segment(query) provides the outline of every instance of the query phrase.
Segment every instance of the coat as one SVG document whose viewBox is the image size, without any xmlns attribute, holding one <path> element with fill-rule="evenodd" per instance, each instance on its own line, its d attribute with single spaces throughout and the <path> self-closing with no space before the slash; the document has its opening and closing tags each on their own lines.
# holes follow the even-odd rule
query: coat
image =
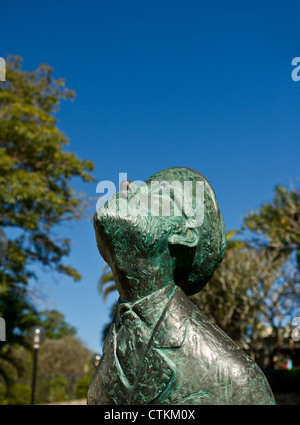
<svg viewBox="0 0 300 425">
<path fill-rule="evenodd" d="M 106 338 L 101 359 L 88 391 L 88 404 L 125 404 L 143 405 L 154 404 L 164 405 L 197 404 L 201 405 L 246 404 L 275 404 L 274 398 L 266 378 L 256 363 L 190 301 L 180 288 L 174 287 L 166 298 L 164 307 L 159 318 L 151 329 L 151 336 L 149 340 L 144 342 L 143 354 L 139 358 L 138 367 L 134 382 L 129 382 L 128 378 L 124 372 L 117 350 L 117 324 L 113 323 Z"/>
</svg>

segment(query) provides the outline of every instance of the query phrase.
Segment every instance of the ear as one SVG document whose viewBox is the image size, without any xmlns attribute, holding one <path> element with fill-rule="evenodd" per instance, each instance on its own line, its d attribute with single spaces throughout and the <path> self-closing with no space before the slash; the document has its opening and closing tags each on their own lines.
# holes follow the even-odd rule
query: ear
<svg viewBox="0 0 300 425">
<path fill-rule="evenodd" d="M 168 240 L 169 243 L 173 245 L 181 245 L 186 246 L 191 248 L 197 246 L 199 242 L 200 238 L 200 236 L 197 228 L 185 228 L 181 234 L 175 234 L 170 236 Z"/>
</svg>

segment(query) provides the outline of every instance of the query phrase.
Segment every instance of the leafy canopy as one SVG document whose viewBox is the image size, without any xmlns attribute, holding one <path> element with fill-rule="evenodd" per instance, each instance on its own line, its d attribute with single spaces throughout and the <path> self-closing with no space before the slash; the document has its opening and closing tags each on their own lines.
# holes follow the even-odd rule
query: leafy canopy
<svg viewBox="0 0 300 425">
<path fill-rule="evenodd" d="M 298 267 L 300 271 L 300 188 L 290 190 L 283 185 L 279 185 L 275 188 L 273 200 L 269 203 L 264 203 L 258 211 L 250 213 L 245 219 L 244 223 L 245 227 L 258 235 L 258 240 L 273 249 L 279 250 L 288 254 L 295 251 L 297 256 Z"/>
<path fill-rule="evenodd" d="M 62 150 L 68 143 L 68 139 L 57 127 L 57 118 L 53 115 L 57 112 L 61 99 L 74 99 L 74 92 L 65 87 L 64 79 L 54 79 L 51 67 L 42 63 L 35 72 L 22 71 L 22 57 L 10 56 L 7 60 L 7 81 L 1 84 L 0 91 L 0 226 L 20 229 L 20 234 L 14 240 L 10 240 L 6 259 L 1 263 L 0 274 L 0 282 L 10 284 L 17 283 L 26 283 L 33 274 L 28 267 L 29 263 L 37 262 L 78 279 L 81 277 L 76 270 L 62 262 L 62 257 L 68 255 L 70 250 L 70 242 L 67 238 L 58 240 L 51 235 L 52 227 L 67 220 L 80 219 L 85 204 L 83 196 L 76 193 L 70 184 L 71 179 L 78 176 L 86 183 L 94 180 L 90 172 L 95 168 L 91 161 L 79 159 L 75 153 Z"/>
<path fill-rule="evenodd" d="M 53 309 L 51 310 L 45 310 L 40 313 L 40 323 L 43 327 L 45 329 L 46 337 L 50 339 L 59 339 L 69 335 L 74 337 L 76 334 L 76 328 L 65 321 L 64 315 L 58 311 Z"/>
<path fill-rule="evenodd" d="M 74 329 L 64 322 L 63 317 L 58 313 L 50 312 L 40 318 L 39 313 L 31 301 L 28 282 L 35 277 L 34 266 L 39 265 L 70 276 L 76 280 L 81 278 L 76 269 L 66 264 L 64 258 L 70 251 L 70 240 L 66 238 L 57 238 L 54 234 L 57 225 L 67 221 L 80 219 L 87 202 L 82 194 L 76 192 L 71 184 L 76 177 L 85 183 L 94 181 L 91 173 L 94 168 L 93 162 L 78 157 L 74 152 L 64 150 L 69 141 L 58 127 L 56 116 L 61 100 L 74 99 L 74 92 L 66 87 L 64 79 L 55 79 L 51 67 L 43 63 L 34 71 L 30 72 L 22 69 L 22 58 L 18 56 L 9 56 L 6 61 L 7 66 L 6 81 L 0 83 L 0 225 L 9 240 L 5 256 L 0 259 L 0 316 L 5 318 L 7 341 L 0 345 L 0 374 L 8 385 L 16 374 L 22 374 L 23 362 L 16 355 L 19 345 L 26 346 L 26 333 L 30 327 L 44 321 L 48 332 L 53 336 L 74 334 Z"/>
</svg>

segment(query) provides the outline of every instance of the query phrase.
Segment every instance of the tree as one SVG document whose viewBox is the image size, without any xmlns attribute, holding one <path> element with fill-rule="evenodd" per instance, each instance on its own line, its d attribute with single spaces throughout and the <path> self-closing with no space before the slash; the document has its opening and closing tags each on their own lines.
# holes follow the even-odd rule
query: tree
<svg viewBox="0 0 300 425">
<path fill-rule="evenodd" d="M 244 227 L 250 230 L 256 239 L 255 242 L 265 246 L 270 250 L 277 250 L 279 255 L 287 255 L 295 252 L 299 269 L 300 271 L 300 188 L 291 190 L 282 185 L 279 185 L 275 187 L 273 200 L 269 203 L 264 203 L 256 212 L 252 211 L 246 217 L 244 221 Z"/>
<path fill-rule="evenodd" d="M 283 330 L 289 321 L 296 302 L 293 271 L 286 268 L 284 258 L 264 248 L 248 245 L 244 247 L 227 251 L 224 260 L 207 285 L 202 291 L 192 297 L 192 301 L 220 327 L 262 367 L 273 367 L 272 359 L 283 342 L 284 334 Z"/>
<path fill-rule="evenodd" d="M 26 288 L 16 286 L 7 289 L 0 297 L 0 309 L 1 315 L 6 319 L 6 332 L 7 338 L 6 342 L 1 342 L 0 347 L 0 378 L 2 377 L 6 386 L 8 387 L 21 376 L 25 373 L 28 363 L 25 355 L 22 354 L 22 347 L 30 348 L 29 344 L 26 338 L 26 332 L 30 327 L 38 324 L 39 320 L 39 315 L 36 309 L 28 297 Z"/>
<path fill-rule="evenodd" d="M 109 294 L 115 292 L 117 289 L 116 285 L 114 282 L 114 277 L 112 272 L 108 264 L 105 263 L 103 268 L 103 272 L 101 277 L 98 283 L 98 290 L 100 294 L 103 294 L 103 299 L 105 302 Z M 111 283 L 107 286 L 104 286 L 108 283 Z"/>
<path fill-rule="evenodd" d="M 39 354 L 39 363 L 42 376 L 47 377 L 63 376 L 84 374 L 86 372 L 85 365 L 90 366 L 86 363 L 90 360 L 91 352 L 83 346 L 79 339 L 71 335 L 68 335 L 59 339 L 47 339 L 41 346 Z"/>
<path fill-rule="evenodd" d="M 283 327 L 285 326 L 291 336 L 291 329 L 289 329 L 292 319 L 299 315 L 300 295 L 300 187 L 290 190 L 281 184 L 275 187 L 273 200 L 269 203 L 265 203 L 256 211 L 252 211 L 245 217 L 244 224 L 244 228 L 250 230 L 252 235 L 252 242 L 260 246 L 276 260 L 280 257 L 283 264 L 281 277 L 276 283 L 276 287 L 272 295 L 268 297 L 269 307 L 269 321 L 272 325 L 272 332 L 269 339 L 273 341 L 273 349 L 272 351 L 276 353 L 284 338 L 284 331 Z"/>
<path fill-rule="evenodd" d="M 85 182 L 94 181 L 91 172 L 94 167 L 93 162 L 83 159 L 79 159 L 75 153 L 63 150 L 69 141 L 58 128 L 56 114 L 62 99 L 74 99 L 74 92 L 66 88 L 64 79 L 55 79 L 51 67 L 42 63 L 36 71 L 30 72 L 22 70 L 22 58 L 17 56 L 9 56 L 6 61 L 7 67 L 6 82 L 2 82 L 0 88 L 0 225 L 6 232 L 9 240 L 6 255 L 0 262 L 0 315 L 6 319 L 8 340 L 0 346 L 0 358 L 4 358 L 10 350 L 9 344 L 25 344 L 26 330 L 38 320 L 36 309 L 29 300 L 28 282 L 37 276 L 32 267 L 37 264 L 60 273 L 64 273 L 76 280 L 80 280 L 80 275 L 76 269 L 66 264 L 64 259 L 70 252 L 70 240 L 66 238 L 57 238 L 54 233 L 58 225 L 67 221 L 80 219 L 86 204 L 83 194 L 76 192 L 70 183 L 76 177 Z"/>
<path fill-rule="evenodd" d="M 6 259 L 1 265 L 2 285 L 14 285 L 16 282 L 26 284 L 34 274 L 29 268 L 30 264 L 37 262 L 78 279 L 80 276 L 75 269 L 64 264 L 62 258 L 70 253 L 70 241 L 66 239 L 56 239 L 52 233 L 54 227 L 63 222 L 74 219 L 79 219 L 86 204 L 82 194 L 77 194 L 70 184 L 71 178 L 78 177 L 85 182 L 92 182 L 93 178 L 90 173 L 94 167 L 92 161 L 78 159 L 75 153 L 63 151 L 63 147 L 68 144 L 68 140 L 57 127 L 57 118 L 53 115 L 57 111 L 61 99 L 73 99 L 74 92 L 66 88 L 63 79 L 54 80 L 51 67 L 41 64 L 35 72 L 22 71 L 20 57 L 8 57 L 7 62 L 7 80 L 0 92 L 0 202 L 0 224 L 3 228 L 12 227 L 19 230 L 20 235 L 10 241 Z"/>
<path fill-rule="evenodd" d="M 6 317 L 9 317 L 10 311 L 17 319 L 17 323 L 8 321 L 10 329 L 17 329 L 18 324 L 27 321 L 25 327 L 29 329 L 32 325 L 39 325 L 43 326 L 46 332 L 46 341 L 41 345 L 42 353 L 50 347 L 51 357 L 50 365 L 45 365 L 44 369 L 39 372 L 41 378 L 43 370 L 48 373 L 52 366 L 52 361 L 65 355 L 70 350 L 75 349 L 74 353 L 67 358 L 69 363 L 65 374 L 58 364 L 59 375 L 65 375 L 68 370 L 77 370 L 78 374 L 82 373 L 82 367 L 78 367 L 82 362 L 83 356 L 85 362 L 90 354 L 89 350 L 85 348 L 76 336 L 76 328 L 66 322 L 64 315 L 56 310 L 46 310 L 39 312 L 35 310 L 35 315 L 32 314 L 34 307 L 28 306 L 27 302 L 17 297 L 11 299 L 11 304 L 6 298 L 4 304 L 2 299 L 0 299 L 0 304 L 5 306 Z M 2 347 L 0 361 L 0 376 L 6 385 L 8 391 L 17 381 L 21 377 L 30 383 L 32 371 L 32 342 L 30 342 L 26 334 L 21 345 L 18 335 L 12 335 L 12 339 L 9 343 Z M 74 361 L 74 355 L 78 356 L 78 360 Z M 67 348 L 65 346 L 69 342 L 71 347 Z M 56 348 L 60 352 L 52 353 Z M 55 377 L 56 368 L 53 373 Z M 52 345 L 51 340 L 55 340 Z M 19 315 L 15 316 L 18 311 Z M 56 343 L 55 341 L 62 341 Z"/>
<path fill-rule="evenodd" d="M 46 337 L 50 339 L 59 339 L 69 335 L 74 336 L 76 335 L 76 328 L 66 322 L 63 314 L 56 310 L 45 310 L 40 313 L 40 323 L 44 328 L 46 333 Z"/>
</svg>

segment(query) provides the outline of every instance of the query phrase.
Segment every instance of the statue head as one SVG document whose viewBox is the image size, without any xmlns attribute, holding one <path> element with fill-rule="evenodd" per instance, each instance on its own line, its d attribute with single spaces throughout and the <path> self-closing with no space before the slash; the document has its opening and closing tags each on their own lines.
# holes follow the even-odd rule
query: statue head
<svg viewBox="0 0 300 425">
<path fill-rule="evenodd" d="M 148 179 L 141 185 L 128 181 L 123 182 L 119 192 L 114 195 L 105 205 L 96 212 L 94 219 L 97 243 L 100 253 L 112 269 L 121 298 L 130 300 L 134 291 L 138 293 L 137 299 L 146 293 L 140 289 L 142 284 L 147 289 L 146 294 L 153 292 L 171 281 L 180 287 L 188 295 L 195 294 L 203 288 L 223 259 L 226 245 L 226 238 L 224 222 L 218 206 L 215 194 L 208 181 L 197 171 L 182 167 L 175 167 L 160 171 Z"/>
</svg>

